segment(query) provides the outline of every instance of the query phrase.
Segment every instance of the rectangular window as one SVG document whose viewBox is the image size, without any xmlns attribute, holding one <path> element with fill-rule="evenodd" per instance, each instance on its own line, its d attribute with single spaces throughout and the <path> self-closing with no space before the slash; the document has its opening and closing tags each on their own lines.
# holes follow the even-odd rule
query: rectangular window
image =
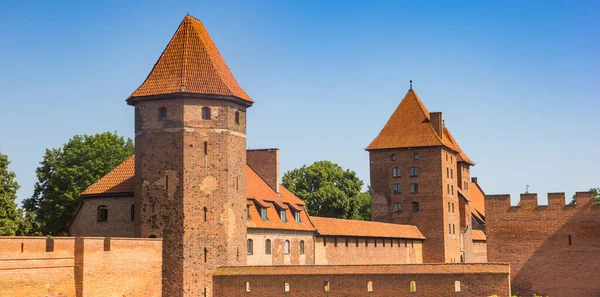
<svg viewBox="0 0 600 297">
<path fill-rule="evenodd" d="M 394 168 L 393 169 L 393 177 L 396 178 L 401 176 L 400 169 L 401 168 L 396 167 Z"/>
<path fill-rule="evenodd" d="M 248 205 L 247 204 L 246 212 L 246 216 L 247 220 L 250 220 L 251 219 L 250 212 L 250 207 L 252 206 Z"/>
<path fill-rule="evenodd" d="M 452 213 L 456 212 L 455 211 L 454 203 L 452 203 Z"/>
<path fill-rule="evenodd" d="M 419 189 L 419 188 L 417 183 L 412 183 L 411 186 L 411 193 L 418 193 Z"/>
<path fill-rule="evenodd" d="M 394 211 L 398 212 L 402 211 L 402 204 L 399 202 L 395 202 L 394 205 Z"/>
<path fill-rule="evenodd" d="M 264 221 L 268 221 L 267 213 L 267 209 L 263 207 L 260 207 L 260 211 L 261 219 Z"/>
<path fill-rule="evenodd" d="M 400 194 L 401 192 L 401 185 L 399 184 L 394 184 L 394 193 L 396 194 Z"/>
<path fill-rule="evenodd" d="M 295 211 L 294 214 L 294 218 L 296 223 L 301 223 L 300 212 L 301 211 Z"/>
<path fill-rule="evenodd" d="M 283 209 L 279 211 L 280 215 L 280 218 L 282 222 L 286 223 L 287 221 L 286 215 L 286 211 Z"/>
<path fill-rule="evenodd" d="M 410 175 L 411 177 L 415 177 L 418 176 L 418 168 L 416 167 L 411 167 L 410 171 Z"/>
<path fill-rule="evenodd" d="M 452 184 L 451 189 L 451 194 L 454 195 L 454 188 Z"/>
</svg>

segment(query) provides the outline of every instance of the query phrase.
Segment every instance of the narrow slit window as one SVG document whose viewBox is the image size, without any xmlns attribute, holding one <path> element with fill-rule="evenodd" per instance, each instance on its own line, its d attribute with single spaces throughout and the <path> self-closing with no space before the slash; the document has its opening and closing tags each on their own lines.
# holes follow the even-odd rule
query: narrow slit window
<svg viewBox="0 0 600 297">
<path fill-rule="evenodd" d="M 568 244 L 571 245 L 572 245 L 572 239 L 571 235 L 568 235 Z"/>
<path fill-rule="evenodd" d="M 204 222 L 207 222 L 207 209 L 205 206 L 203 209 L 203 214 Z"/>
<path fill-rule="evenodd" d="M 130 221 L 133 221 L 131 222 L 135 221 L 135 205 L 131 205 L 130 210 Z"/>
<path fill-rule="evenodd" d="M 207 262 L 208 251 L 207 248 L 204 248 L 204 263 L 208 263 Z"/>
<path fill-rule="evenodd" d="M 160 109 L 159 107 L 159 119 L 163 121 L 167 119 L 167 109 L 165 107 L 161 107 Z"/>
<path fill-rule="evenodd" d="M 267 239 L 265 242 L 265 254 L 267 255 L 271 255 L 272 251 L 271 250 L 271 240 Z"/>
<path fill-rule="evenodd" d="M 208 153 L 208 143 L 205 141 L 203 144 L 204 155 L 207 155 Z"/>
<path fill-rule="evenodd" d="M 305 245 L 303 240 L 302 239 L 299 243 L 299 251 L 300 255 L 304 255 L 305 253 L 304 248 L 305 250 Z"/>
<path fill-rule="evenodd" d="M 239 125 L 240 118 L 240 114 L 239 111 L 236 111 L 235 114 L 235 124 Z"/>
<path fill-rule="evenodd" d="M 252 239 L 248 239 L 247 242 L 247 255 L 253 255 L 253 241 Z"/>
</svg>

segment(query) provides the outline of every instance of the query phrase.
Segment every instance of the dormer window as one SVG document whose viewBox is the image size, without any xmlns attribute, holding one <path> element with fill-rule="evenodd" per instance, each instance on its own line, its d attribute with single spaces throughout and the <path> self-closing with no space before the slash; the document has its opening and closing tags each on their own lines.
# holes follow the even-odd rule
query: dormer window
<svg viewBox="0 0 600 297">
<path fill-rule="evenodd" d="M 262 220 L 264 221 L 268 221 L 267 213 L 267 209 L 263 207 L 260 207 L 260 215 Z"/>
<path fill-rule="evenodd" d="M 203 107 L 202 110 L 202 120 L 210 120 L 211 118 L 211 111 L 210 107 Z"/>
<path fill-rule="evenodd" d="M 281 209 L 279 212 L 280 218 L 282 222 L 286 223 L 287 221 L 286 215 L 286 211 L 285 209 Z"/>
<path fill-rule="evenodd" d="M 301 223 L 300 211 L 295 211 L 294 214 L 294 218 L 296 223 Z"/>
</svg>

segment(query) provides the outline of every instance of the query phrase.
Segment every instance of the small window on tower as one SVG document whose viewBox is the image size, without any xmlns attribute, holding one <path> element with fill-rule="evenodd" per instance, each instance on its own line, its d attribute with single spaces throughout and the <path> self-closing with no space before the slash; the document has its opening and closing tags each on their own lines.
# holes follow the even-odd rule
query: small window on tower
<svg viewBox="0 0 600 297">
<path fill-rule="evenodd" d="M 401 192 L 401 184 L 394 184 L 394 193 L 396 194 L 400 194 Z"/>
<path fill-rule="evenodd" d="M 400 172 L 400 168 L 399 167 L 395 167 L 394 169 L 393 167 L 393 177 L 396 178 L 401 176 Z"/>
<path fill-rule="evenodd" d="M 413 202 L 411 203 L 412 211 L 414 212 L 418 212 L 419 210 L 419 203 L 417 202 Z"/>
<path fill-rule="evenodd" d="M 391 156 L 391 160 L 394 161 L 396 161 L 396 154 L 392 154 Z"/>
<path fill-rule="evenodd" d="M 135 205 L 131 205 L 130 210 L 130 221 L 135 221 Z"/>
<path fill-rule="evenodd" d="M 419 153 L 414 153 L 413 157 L 415 161 L 416 160 L 419 160 L 420 156 Z"/>
<path fill-rule="evenodd" d="M 210 107 L 203 107 L 202 110 L 202 120 L 210 120 L 211 118 L 211 111 Z"/>
<path fill-rule="evenodd" d="M 108 220 L 108 209 L 106 205 L 102 205 L 97 207 L 97 221 L 100 222 L 107 222 Z"/>
<path fill-rule="evenodd" d="M 240 116 L 239 111 L 236 111 L 235 114 L 235 123 L 239 125 L 239 118 Z"/>
<path fill-rule="evenodd" d="M 399 202 L 395 202 L 394 205 L 394 211 L 399 212 L 403 211 L 402 210 L 402 204 Z"/>
<path fill-rule="evenodd" d="M 159 107 L 159 119 L 164 121 L 165 120 L 167 119 L 167 109 L 165 107 L 161 107 L 160 109 Z"/>
<path fill-rule="evenodd" d="M 412 183 L 411 186 L 411 193 L 417 193 L 419 192 L 419 188 L 417 183 Z"/>
</svg>

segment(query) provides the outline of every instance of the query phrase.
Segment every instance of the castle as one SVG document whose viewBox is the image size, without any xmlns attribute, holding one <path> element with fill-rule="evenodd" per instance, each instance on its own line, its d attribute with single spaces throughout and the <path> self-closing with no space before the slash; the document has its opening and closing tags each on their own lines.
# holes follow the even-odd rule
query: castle
<svg viewBox="0 0 600 297">
<path fill-rule="evenodd" d="M 135 154 L 83 192 L 79 207 L 70 227 L 71 237 L 0 237 L 0 296 L 266 296 L 486 296 L 510 296 L 511 291 L 545 293 L 554 296 L 600 296 L 599 259 L 593 256 L 600 251 L 600 207 L 594 206 L 591 193 L 577 193 L 577 205 L 565 206 L 563 194 L 551 194 L 547 208 L 538 206 L 535 194 L 524 195 L 519 206 L 511 206 L 507 196 L 486 196 L 469 169 L 474 165 L 444 124 L 441 112 L 429 112 L 411 87 L 386 124 L 369 146 L 372 221 L 357 221 L 310 216 L 304 209 L 304 202 L 279 183 L 279 149 L 246 150 L 246 110 L 255 102 L 237 83 L 202 23 L 189 15 L 185 17 L 143 84 L 126 100 L 135 110 Z"/>
</svg>

